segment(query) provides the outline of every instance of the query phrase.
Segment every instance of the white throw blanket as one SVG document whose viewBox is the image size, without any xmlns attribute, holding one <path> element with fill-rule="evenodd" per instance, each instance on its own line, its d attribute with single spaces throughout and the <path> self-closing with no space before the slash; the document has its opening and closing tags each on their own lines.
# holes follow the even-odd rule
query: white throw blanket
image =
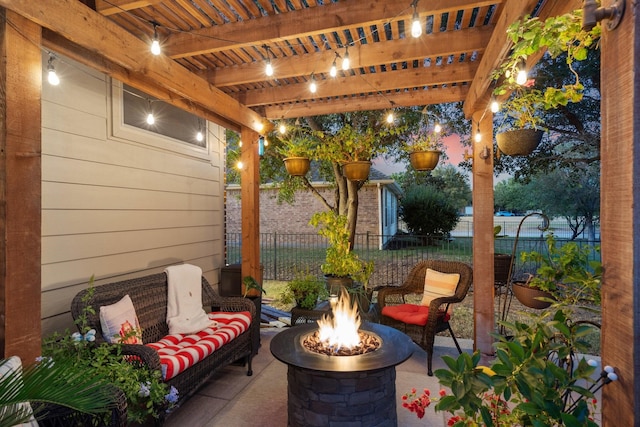
<svg viewBox="0 0 640 427">
<path fill-rule="evenodd" d="M 168 289 L 167 322 L 170 334 L 188 334 L 195 333 L 210 326 L 214 326 L 216 322 L 209 319 L 206 312 L 202 309 L 201 281 L 202 271 L 200 267 L 188 264 L 172 266 L 165 268 L 168 279 Z"/>
</svg>

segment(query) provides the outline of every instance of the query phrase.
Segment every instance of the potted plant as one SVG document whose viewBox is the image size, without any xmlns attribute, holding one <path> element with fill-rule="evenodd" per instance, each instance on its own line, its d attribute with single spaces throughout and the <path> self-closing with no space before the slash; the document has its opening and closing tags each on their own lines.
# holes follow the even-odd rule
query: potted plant
<svg viewBox="0 0 640 427">
<path fill-rule="evenodd" d="M 362 260 L 351 250 L 349 242 L 349 232 L 347 228 L 347 218 L 343 215 L 339 215 L 332 211 L 316 212 L 310 220 L 310 224 L 318 229 L 318 234 L 328 239 L 329 245 L 326 251 L 325 263 L 320 267 L 327 280 L 330 294 L 339 294 L 340 289 L 344 287 L 348 290 L 353 287 L 353 281 L 358 282 L 365 290 L 373 268 L 373 263 Z"/>
<path fill-rule="evenodd" d="M 310 170 L 310 162 L 314 155 L 315 149 L 318 143 L 318 133 L 300 128 L 295 128 L 289 134 L 282 136 L 278 136 L 274 135 L 272 139 L 275 141 L 276 151 L 283 156 L 283 162 L 288 173 L 293 176 L 304 176 Z"/>
<path fill-rule="evenodd" d="M 565 15 L 550 17 L 543 21 L 538 18 L 525 17 L 522 21 L 516 21 L 508 28 L 507 32 L 514 45 L 508 58 L 493 74 L 494 79 L 500 82 L 492 94 L 497 97 L 510 96 L 501 108 L 506 117 L 506 121 L 516 129 L 496 134 L 496 141 L 501 151 L 509 155 L 527 155 L 536 148 L 542 137 L 543 120 L 541 114 L 543 110 L 554 109 L 572 102 L 579 102 L 582 98 L 583 86 L 580 82 L 579 76 L 572 66 L 572 62 L 583 60 L 587 57 L 587 50 L 595 45 L 595 41 L 600 37 L 600 26 L 596 26 L 590 31 L 582 31 L 581 10 L 577 10 Z M 535 88 L 535 79 L 523 77 L 524 65 L 529 57 L 544 48 L 552 58 L 566 53 L 566 63 L 575 80 L 558 87 Z"/>
<path fill-rule="evenodd" d="M 514 294 L 524 305 L 525 301 L 520 299 L 519 292 L 525 288 L 530 294 L 534 291 L 546 292 L 543 298 L 537 297 L 539 302 L 545 302 L 547 306 L 556 301 L 560 301 L 567 306 L 600 306 L 600 289 L 602 269 L 600 261 L 589 259 L 589 255 L 593 252 L 593 248 L 587 245 L 581 247 L 574 242 L 558 245 L 553 234 L 549 233 L 546 240 L 547 244 L 547 255 L 536 251 L 520 253 L 522 262 L 535 262 L 538 266 L 535 275 L 530 275 L 524 284 L 513 284 Z M 594 248 L 598 252 L 599 248 Z"/>
<path fill-rule="evenodd" d="M 378 155 L 384 152 L 385 148 L 383 144 L 380 144 L 380 138 L 400 132 L 400 128 L 376 129 L 378 128 L 368 127 L 363 131 L 359 131 L 349 124 L 346 124 L 331 136 L 325 135 L 321 138 L 322 142 L 317 149 L 316 154 L 319 159 L 340 163 L 343 173 L 349 180 L 356 181 L 365 181 L 368 177 L 371 165 L 371 160 Z"/>
<path fill-rule="evenodd" d="M 307 310 L 313 310 L 319 300 L 325 299 L 329 296 L 325 282 L 320 280 L 315 276 L 309 273 L 298 273 L 291 281 L 287 283 L 285 290 L 281 295 L 281 301 L 287 305 L 295 300 L 297 307 Z"/>
<path fill-rule="evenodd" d="M 428 128 L 425 124 L 421 124 L 416 132 L 410 133 L 400 146 L 409 154 L 410 163 L 415 170 L 422 171 L 426 171 L 433 170 L 437 165 L 442 152 L 442 145 L 439 125 L 435 125 L 433 129 Z"/>
</svg>

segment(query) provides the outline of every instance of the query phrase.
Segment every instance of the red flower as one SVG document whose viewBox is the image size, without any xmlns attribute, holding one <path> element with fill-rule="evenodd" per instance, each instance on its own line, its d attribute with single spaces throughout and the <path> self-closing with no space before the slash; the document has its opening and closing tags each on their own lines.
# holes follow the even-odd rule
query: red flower
<svg viewBox="0 0 640 427">
<path fill-rule="evenodd" d="M 446 390 L 442 389 L 439 390 L 439 394 L 442 398 L 443 397 L 446 395 Z"/>
</svg>

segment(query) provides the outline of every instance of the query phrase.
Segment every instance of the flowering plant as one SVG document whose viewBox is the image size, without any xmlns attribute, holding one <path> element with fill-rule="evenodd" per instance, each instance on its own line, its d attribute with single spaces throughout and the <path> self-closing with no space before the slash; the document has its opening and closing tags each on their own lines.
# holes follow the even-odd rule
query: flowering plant
<svg viewBox="0 0 640 427">
<path fill-rule="evenodd" d="M 162 382 L 161 373 L 150 369 L 134 358 L 123 355 L 119 344 L 95 343 L 95 331 L 87 326 L 87 314 L 96 312 L 89 304 L 83 314 L 75 321 L 80 332 L 71 333 L 67 330 L 64 335 L 56 333 L 44 340 L 42 351 L 44 358 L 55 363 L 71 363 L 79 370 L 84 370 L 94 376 L 100 377 L 122 390 L 127 397 L 127 417 L 129 421 L 141 423 L 149 417 L 159 418 L 162 411 L 171 411 L 178 399 L 178 391 L 173 387 L 169 388 L 166 384 Z M 91 286 L 86 296 L 86 302 L 92 298 L 93 291 Z M 133 329 L 132 334 L 138 332 Z"/>
<path fill-rule="evenodd" d="M 442 357 L 448 368 L 434 371 L 440 384 L 451 389 L 451 394 L 441 393 L 434 410 L 451 413 L 448 426 L 583 426 L 596 427 L 593 417 L 597 402 L 594 393 L 607 383 L 618 379 L 613 367 L 605 366 L 597 380 L 592 378 L 598 362 L 577 356 L 585 350 L 584 338 L 595 330 L 589 323 L 572 322 L 567 318 L 565 309 L 559 308 L 551 318 L 549 313 L 534 321 L 533 325 L 517 322 L 504 324 L 514 334 L 508 338 L 497 334 L 496 352 L 497 360 L 489 367 L 479 366 L 480 356 L 479 351 L 471 355 L 464 353 L 456 359 L 446 356 Z M 405 397 L 404 407 L 422 417 L 424 410 L 434 400 L 427 391 L 418 397 L 413 390 Z"/>
</svg>

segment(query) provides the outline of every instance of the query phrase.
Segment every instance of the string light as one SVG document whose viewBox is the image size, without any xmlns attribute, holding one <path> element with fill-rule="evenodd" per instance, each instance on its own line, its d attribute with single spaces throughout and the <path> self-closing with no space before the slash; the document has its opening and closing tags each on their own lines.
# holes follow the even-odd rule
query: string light
<svg viewBox="0 0 640 427">
<path fill-rule="evenodd" d="M 349 45 L 345 46 L 345 54 L 343 58 L 342 65 L 342 69 L 345 71 L 349 70 L 350 66 L 350 60 L 348 50 L 348 46 Z"/>
<path fill-rule="evenodd" d="M 438 123 L 437 122 L 434 126 L 434 132 L 436 133 L 440 133 L 442 129 L 441 125 Z"/>
<path fill-rule="evenodd" d="M 394 116 L 393 111 L 389 111 L 389 113 L 387 115 L 386 120 L 388 124 L 392 124 L 394 121 Z"/>
<path fill-rule="evenodd" d="M 152 54 L 157 56 L 161 54 L 161 49 L 158 37 L 157 28 L 158 24 L 154 23 L 153 22 L 153 26 L 154 32 L 153 39 L 151 45 L 151 52 Z"/>
<path fill-rule="evenodd" d="M 238 170 L 242 170 L 244 166 L 242 162 L 243 161 L 239 161 L 236 163 L 236 167 Z"/>
<path fill-rule="evenodd" d="M 497 113 L 500 109 L 500 105 L 498 101 L 494 100 L 493 100 L 490 105 L 490 111 L 493 113 Z"/>
<path fill-rule="evenodd" d="M 286 126 L 283 121 L 279 126 L 279 130 L 280 134 L 285 134 L 287 129 L 286 130 Z"/>
<path fill-rule="evenodd" d="M 477 129 L 476 133 L 474 137 L 475 142 L 478 143 L 482 141 L 482 136 L 480 132 L 479 122 L 477 125 Z"/>
<path fill-rule="evenodd" d="M 521 64 L 521 65 L 518 70 L 516 78 L 516 83 L 520 85 L 524 85 L 527 81 L 528 79 L 527 72 L 525 69 L 524 64 Z"/>
<path fill-rule="evenodd" d="M 152 125 L 155 123 L 155 119 L 152 110 L 151 105 L 151 101 L 148 101 L 148 112 L 149 110 L 146 120 L 147 124 Z"/>
<path fill-rule="evenodd" d="M 313 73 L 312 72 L 311 76 L 309 89 L 311 93 L 316 93 L 317 89 L 317 86 L 315 78 Z"/>
<path fill-rule="evenodd" d="M 422 29 L 419 16 L 417 10 L 417 4 L 419 0 L 415 0 L 412 2 L 413 12 L 411 29 L 411 33 L 412 37 L 417 38 L 421 36 L 422 34 Z"/>
<path fill-rule="evenodd" d="M 262 46 L 264 47 L 266 51 L 267 59 L 266 58 L 265 74 L 268 76 L 272 76 L 274 72 L 273 67 L 271 63 L 270 47 L 266 44 Z"/>
<path fill-rule="evenodd" d="M 336 77 L 337 75 L 337 66 L 336 62 L 338 57 L 339 56 L 337 52 L 335 53 L 336 57 L 334 59 L 329 73 L 331 77 Z"/>
<path fill-rule="evenodd" d="M 47 66 L 48 76 L 48 81 L 50 85 L 57 86 L 60 82 L 60 80 L 57 74 L 53 64 L 53 60 L 56 58 L 51 54 L 50 55 Z"/>
</svg>

